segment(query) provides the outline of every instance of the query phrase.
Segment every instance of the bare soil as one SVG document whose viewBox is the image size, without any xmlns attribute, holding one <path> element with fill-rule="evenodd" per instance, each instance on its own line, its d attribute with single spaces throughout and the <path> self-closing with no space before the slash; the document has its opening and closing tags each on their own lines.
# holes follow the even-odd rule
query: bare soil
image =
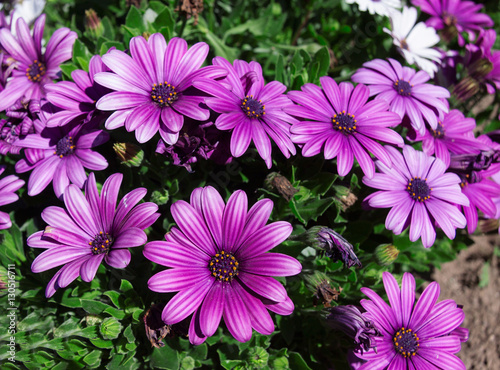
<svg viewBox="0 0 500 370">
<path fill-rule="evenodd" d="M 463 326 L 469 329 L 469 341 L 462 344 L 462 350 L 458 355 L 464 362 L 468 370 L 500 370 L 500 260 L 494 253 L 495 246 L 500 247 L 500 235 L 474 237 L 475 244 L 460 252 L 456 260 L 442 265 L 441 269 L 435 271 L 432 277 L 440 284 L 441 290 L 440 300 L 453 299 L 459 304 L 463 305 L 465 316 Z M 487 280 L 484 279 L 484 268 L 489 263 L 489 276 Z M 480 286 L 481 281 L 484 286 Z M 487 285 L 483 282 L 487 281 Z"/>
</svg>

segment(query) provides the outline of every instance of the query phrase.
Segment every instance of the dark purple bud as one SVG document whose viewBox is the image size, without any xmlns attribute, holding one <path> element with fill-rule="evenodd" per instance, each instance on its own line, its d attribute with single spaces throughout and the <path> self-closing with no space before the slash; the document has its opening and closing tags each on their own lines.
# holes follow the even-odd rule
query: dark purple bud
<svg viewBox="0 0 500 370">
<path fill-rule="evenodd" d="M 327 317 L 327 322 L 330 327 L 335 330 L 339 330 L 345 333 L 348 337 L 352 338 L 357 346 L 357 348 L 355 349 L 367 351 L 372 347 L 376 352 L 376 347 L 374 337 L 382 335 L 375 327 L 371 321 L 365 318 L 357 307 L 350 305 L 341 306 L 333 307 L 329 309 L 330 313 Z"/>
<path fill-rule="evenodd" d="M 314 246 L 325 251 L 326 255 L 331 258 L 334 262 L 341 260 L 347 268 L 357 265 L 358 267 L 362 267 L 361 263 L 354 252 L 353 247 L 349 242 L 338 233 L 328 227 L 317 226 L 312 228 L 307 232 L 314 237 L 313 246 Z"/>
</svg>

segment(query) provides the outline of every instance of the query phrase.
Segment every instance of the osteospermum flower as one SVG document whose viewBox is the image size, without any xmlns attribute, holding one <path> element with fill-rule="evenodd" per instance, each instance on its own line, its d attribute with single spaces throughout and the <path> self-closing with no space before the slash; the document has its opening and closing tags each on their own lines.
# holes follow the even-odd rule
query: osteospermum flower
<svg viewBox="0 0 500 370">
<path fill-rule="evenodd" d="M 134 131 L 137 139 L 141 143 L 149 141 L 158 131 L 165 142 L 171 145 L 176 144 L 185 116 L 200 121 L 209 119 L 209 111 L 199 106 L 204 98 L 189 89 L 195 79 L 222 77 L 226 73 L 224 69 L 214 66 L 200 68 L 210 50 L 206 43 L 200 42 L 188 49 L 187 42 L 180 38 L 172 38 L 167 44 L 163 35 L 157 33 L 150 36 L 147 41 L 141 36 L 134 37 L 130 42 L 130 56 L 120 50 L 113 50 L 103 56 L 102 61 L 112 72 L 103 72 L 95 74 L 94 79 L 98 84 L 116 90 L 99 99 L 96 106 L 99 110 L 115 112 L 105 121 L 106 128 L 111 130 L 124 125 L 128 132 Z"/>
<path fill-rule="evenodd" d="M 410 146 L 404 146 L 402 155 L 396 148 L 386 147 L 392 159 L 393 167 L 389 168 L 379 161 L 377 166 L 381 173 L 376 173 L 371 179 L 364 176 L 363 181 L 366 185 L 382 190 L 372 194 L 365 199 L 371 207 L 380 208 L 391 208 L 385 223 L 387 229 L 392 230 L 395 234 L 399 234 L 410 224 L 410 231 L 409 236 L 411 241 L 415 241 L 421 237 L 424 247 L 429 247 L 434 243 L 436 235 L 433 222 L 443 229 L 445 233 L 450 239 L 454 239 L 456 227 L 464 228 L 467 220 L 453 204 L 469 206 L 469 202 L 466 196 L 462 194 L 459 184 L 461 180 L 455 173 L 445 173 L 446 165 L 440 160 L 417 151 Z"/>
<path fill-rule="evenodd" d="M 432 16 L 426 22 L 427 25 L 432 27 L 437 30 L 444 29 L 443 35 L 447 41 L 451 41 L 454 37 L 458 35 L 459 46 L 464 46 L 465 41 L 461 33 L 467 32 L 470 40 L 475 40 L 475 33 L 486 27 L 491 27 L 495 24 L 488 15 L 478 12 L 483 6 L 472 1 L 452 0 L 412 0 L 412 4 L 420 7 L 422 11 Z"/>
<path fill-rule="evenodd" d="M 191 195 L 191 204 L 181 200 L 171 206 L 172 215 L 178 227 L 173 227 L 166 236 L 166 241 L 154 241 L 145 245 L 144 254 L 151 261 L 172 268 L 158 273 L 151 278 L 148 283 L 150 289 L 157 292 L 178 292 L 163 309 L 162 318 L 167 325 L 174 324 L 193 314 L 189 330 L 189 340 L 194 344 L 199 344 L 216 331 L 222 317 L 231 334 L 239 341 L 246 342 L 252 337 L 252 328 L 265 336 L 274 332 L 274 325 L 267 309 L 283 315 L 291 314 L 294 307 L 283 286 L 271 276 L 291 276 L 301 272 L 301 264 L 292 257 L 277 253 L 265 253 L 287 239 L 293 228 L 288 222 L 276 222 L 266 225 L 273 206 L 272 201 L 265 199 L 258 201 L 249 211 L 246 193 L 240 190 L 232 194 L 226 205 L 214 187 L 196 188 Z"/>
<path fill-rule="evenodd" d="M 28 181 L 28 195 L 35 196 L 44 190 L 51 181 L 56 195 L 60 197 L 70 183 L 82 188 L 87 178 L 84 168 L 92 170 L 104 170 L 108 165 L 107 160 L 100 154 L 91 149 L 102 144 L 109 140 L 109 134 L 102 130 L 95 129 L 93 123 L 77 124 L 73 123 L 61 127 L 45 128 L 39 133 L 28 135 L 23 139 L 16 142 L 20 147 L 27 148 L 24 152 L 26 157 L 15 164 L 16 172 L 21 173 L 33 170 Z"/>
<path fill-rule="evenodd" d="M 144 230 L 155 222 L 159 216 L 157 205 L 150 202 L 138 203 L 147 193 L 146 188 L 137 188 L 126 194 L 117 205 L 117 200 L 123 175 L 118 173 L 112 175 L 105 181 L 99 195 L 94 174 L 91 173 L 85 185 L 85 197 L 78 187 L 72 184 L 68 186 L 63 196 L 65 208 L 50 206 L 41 213 L 42 218 L 48 225 L 45 230 L 34 233 L 26 240 L 29 247 L 47 249 L 33 261 L 32 271 L 36 273 L 48 270 L 58 266 L 64 265 L 54 276 L 48 284 L 46 290 L 46 297 L 51 297 L 57 289 L 66 287 L 79 276 L 86 282 L 93 280 L 99 266 L 103 260 L 109 265 L 116 268 L 125 268 L 132 258 L 128 248 L 142 245 L 148 240 Z"/>
<path fill-rule="evenodd" d="M 82 118 L 82 119 L 89 118 L 96 109 L 96 102 L 102 97 L 112 91 L 100 85 L 94 81 L 94 77 L 98 72 L 110 71 L 103 63 L 99 55 L 95 55 L 90 59 L 89 66 L 89 72 L 81 70 L 76 70 L 71 73 L 74 82 L 68 81 L 61 81 L 55 84 L 50 84 L 45 87 L 47 94 L 46 99 L 54 105 L 62 109 L 51 116 L 47 122 L 48 127 L 62 126 L 75 119 Z"/>
<path fill-rule="evenodd" d="M 234 60 L 234 66 L 222 57 L 213 58 L 213 64 L 225 68 L 228 72 L 226 80 L 220 82 L 205 80 L 195 81 L 194 86 L 201 90 L 214 96 L 205 99 L 205 103 L 212 109 L 220 115 L 215 122 L 215 126 L 220 130 L 232 130 L 230 149 L 233 157 L 239 157 L 245 153 L 252 139 L 259 154 L 265 161 L 268 168 L 272 165 L 271 154 L 272 150 L 271 139 L 275 142 L 287 159 L 296 153 L 295 147 L 290 139 L 290 123 L 296 122 L 293 118 L 285 113 L 283 109 L 294 104 L 283 94 L 286 90 L 286 86 L 276 80 L 265 85 L 260 64 L 253 62 L 248 63 L 241 60 Z"/>
<path fill-rule="evenodd" d="M 450 153 L 457 154 L 479 154 L 481 150 L 486 146 L 474 138 L 473 130 L 476 126 L 476 121 L 472 118 L 468 118 L 464 117 L 463 113 L 455 109 L 445 114 L 443 119 L 438 121 L 437 129 L 428 129 L 423 136 L 417 135 L 415 140 L 422 141 L 422 148 L 425 153 L 429 155 L 434 155 L 443 161 L 447 167 L 450 165 Z"/>
<path fill-rule="evenodd" d="M 27 100 L 40 100 L 44 95 L 43 87 L 57 78 L 60 71 L 59 64 L 71 58 L 73 44 L 78 35 L 67 28 L 58 28 L 54 33 L 46 45 L 45 52 L 42 52 L 42 39 L 45 22 L 45 14 L 35 20 L 32 37 L 24 19 L 18 18 L 16 25 L 16 38 L 11 33 L 7 28 L 0 29 L 0 44 L 17 63 L 5 88 L 0 94 L 0 111 L 10 107 L 18 100 L 23 97 Z"/>
<path fill-rule="evenodd" d="M 361 68 L 353 75 L 352 80 L 356 82 L 365 84 L 369 86 L 371 96 L 376 95 L 376 99 L 384 99 L 390 104 L 390 111 L 397 112 L 402 119 L 408 117 L 413 128 L 421 134 L 425 134 L 425 121 L 427 121 L 432 129 L 437 128 L 439 114 L 448 112 L 448 106 L 441 99 L 447 98 L 451 95 L 448 90 L 440 86 L 426 84 L 430 77 L 426 72 L 422 71 L 417 72 L 409 67 L 402 67 L 400 63 L 390 57 L 387 61 L 376 59 L 363 64 L 364 68 Z"/>
<path fill-rule="evenodd" d="M 357 3 L 360 11 L 367 11 L 371 14 L 378 14 L 384 16 L 389 16 L 391 9 L 401 9 L 401 0 L 344 0 L 348 4 L 352 4 Z"/>
<path fill-rule="evenodd" d="M 323 89 L 313 84 L 306 84 L 302 87 L 302 91 L 291 91 L 288 95 L 294 102 L 301 105 L 286 107 L 285 111 L 297 117 L 309 120 L 295 123 L 291 129 L 292 141 L 298 144 L 303 144 L 302 155 L 306 157 L 316 155 L 323 151 L 325 158 L 330 159 L 337 157 L 337 170 L 340 176 L 345 176 L 350 172 L 355 156 L 365 175 L 369 177 L 373 176 L 375 169 L 374 163 L 369 153 L 373 154 L 387 165 L 391 165 L 390 159 L 382 145 L 374 140 L 380 140 L 385 142 L 402 146 L 404 142 L 401 136 L 388 127 L 397 126 L 401 122 L 401 118 L 396 113 L 388 112 L 389 105 L 384 100 L 376 100 L 367 103 L 369 95 L 369 89 L 361 83 L 354 88 L 352 84 L 345 82 L 338 84 L 329 76 L 319 78 Z"/>
<path fill-rule="evenodd" d="M 390 304 L 386 303 L 379 295 L 369 288 L 364 287 L 360 289 L 369 299 L 361 299 L 361 304 L 366 311 L 363 316 L 372 322 L 382 335 L 372 337 L 376 347 L 365 352 L 354 352 L 359 358 L 366 361 L 358 370 L 383 369 L 405 370 L 410 369 L 465 369 L 465 364 L 454 354 L 460 351 L 462 341 L 466 341 L 468 336 L 468 330 L 459 326 L 465 318 L 463 310 L 454 300 L 449 299 L 436 303 L 439 297 L 440 291 L 439 284 L 435 282 L 430 283 L 423 292 L 419 299 L 415 304 L 415 278 L 409 273 L 404 273 L 400 288 L 395 278 L 389 272 L 383 272 L 383 282 Z"/>
<path fill-rule="evenodd" d="M 415 64 L 420 68 L 428 73 L 432 78 L 438 69 L 438 65 L 434 62 L 440 63 L 442 56 L 438 50 L 431 48 L 439 42 L 439 37 L 434 28 L 426 26 L 422 21 L 416 24 L 417 16 L 417 11 L 414 7 L 409 8 L 405 6 L 402 12 L 395 10 L 391 11 L 390 18 L 392 31 L 385 28 L 383 30 L 392 36 L 394 44 L 409 64 Z"/>
<path fill-rule="evenodd" d="M 14 192 L 18 190 L 23 186 L 25 182 L 14 175 L 10 175 L 0 179 L 0 206 L 1 206 L 15 202 L 19 197 Z M 9 214 L 4 212 L 0 211 L 0 230 L 11 228 L 12 224 Z M 5 170 L 5 166 L 0 166 L 0 176 Z"/>
</svg>

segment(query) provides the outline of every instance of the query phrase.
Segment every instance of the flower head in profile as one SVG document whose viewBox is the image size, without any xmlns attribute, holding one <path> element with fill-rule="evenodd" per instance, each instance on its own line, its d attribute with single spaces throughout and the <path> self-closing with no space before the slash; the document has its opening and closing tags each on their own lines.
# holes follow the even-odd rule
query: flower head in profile
<svg viewBox="0 0 500 370">
<path fill-rule="evenodd" d="M 357 307 L 350 305 L 340 305 L 328 309 L 330 313 L 326 319 L 327 323 L 332 329 L 342 331 L 353 340 L 356 345 L 358 350 L 363 351 L 367 351 L 371 348 L 376 349 L 375 337 L 383 337 L 379 330 L 374 326 L 373 322 L 364 316 Z"/>
<path fill-rule="evenodd" d="M 203 97 L 191 88 L 195 79 L 223 77 L 226 73 L 224 69 L 214 66 L 201 67 L 209 51 L 208 45 L 201 41 L 188 49 L 187 42 L 180 38 L 173 38 L 167 43 L 163 35 L 155 33 L 147 40 L 141 36 L 133 37 L 130 42 L 130 55 L 115 49 L 102 56 L 102 62 L 113 72 L 99 72 L 93 78 L 97 83 L 114 91 L 100 98 L 96 105 L 97 109 L 114 113 L 105 121 L 106 128 L 111 130 L 123 126 L 130 132 L 134 131 L 137 140 L 141 143 L 147 142 L 158 132 L 166 143 L 172 145 L 177 141 L 186 116 L 196 120 L 203 121 L 209 119 L 209 111 L 199 105 L 203 101 Z"/>
<path fill-rule="evenodd" d="M 110 71 L 103 63 L 100 55 L 95 55 L 90 59 L 89 66 L 89 72 L 81 70 L 76 70 L 71 73 L 72 78 L 75 82 L 67 81 L 61 81 L 54 84 L 47 85 L 45 89 L 47 93 L 46 99 L 54 105 L 62 109 L 51 116 L 47 122 L 48 127 L 62 126 L 75 119 L 90 119 L 92 114 L 96 111 L 96 102 L 102 97 L 111 92 L 111 90 L 100 85 L 94 80 L 94 76 L 99 72 Z"/>
<path fill-rule="evenodd" d="M 437 129 L 428 129 L 423 136 L 417 135 L 415 140 L 422 141 L 422 148 L 425 153 L 429 155 L 434 155 L 443 161 L 447 167 L 450 165 L 450 153 L 455 154 L 479 154 L 481 149 L 485 149 L 485 145 L 475 139 L 473 130 L 476 126 L 476 121 L 472 118 L 468 118 L 464 117 L 463 113 L 455 109 L 446 114 L 445 112 L 443 119 L 438 121 Z"/>
<path fill-rule="evenodd" d="M 307 231 L 310 240 L 313 246 L 325 252 L 325 254 L 335 262 L 342 261 L 347 268 L 357 265 L 358 267 L 362 267 L 362 265 L 355 253 L 352 245 L 341 235 L 332 229 L 322 226 L 315 226 Z"/>
<path fill-rule="evenodd" d="M 363 352 L 355 352 L 356 356 L 365 361 L 359 370 L 380 369 L 465 369 L 465 365 L 455 354 L 460 351 L 462 342 L 467 340 L 468 330 L 459 326 L 463 321 L 465 316 L 461 307 L 453 300 L 449 299 L 437 303 L 440 292 L 439 284 L 435 282 L 430 283 L 423 292 L 419 299 L 415 304 L 415 292 L 416 286 L 414 277 L 409 273 L 404 273 L 401 288 L 392 274 L 383 272 L 383 282 L 390 304 L 388 304 L 376 293 L 372 289 L 364 287 L 360 290 L 370 299 L 361 299 L 361 304 L 366 311 L 363 315 L 366 319 L 371 321 L 375 327 L 383 335 L 373 337 L 376 348 Z"/>
<path fill-rule="evenodd" d="M 438 125 L 438 115 L 449 111 L 448 105 L 441 100 L 450 96 L 450 94 L 448 90 L 440 86 L 431 85 L 426 83 L 430 78 L 427 72 L 421 71 L 417 72 L 413 69 L 408 67 L 404 67 L 396 60 L 389 58 L 388 61 L 377 59 L 367 62 L 353 75 L 352 80 L 356 82 L 365 84 L 369 86 L 371 96 L 376 95 L 376 99 L 383 99 L 388 102 L 390 106 L 389 110 L 398 113 L 402 119 L 408 119 L 415 130 L 423 135 L 425 132 L 425 121 L 429 124 L 431 128 L 435 130 Z"/>
<path fill-rule="evenodd" d="M 166 236 L 166 241 L 154 241 L 145 245 L 144 254 L 151 261 L 170 268 L 151 277 L 148 283 L 150 289 L 157 292 L 179 292 L 168 302 L 163 311 L 162 318 L 167 325 L 173 325 L 193 314 L 189 330 L 189 341 L 194 344 L 199 344 L 215 333 L 222 317 L 231 334 L 240 342 L 247 342 L 252 337 L 252 328 L 265 336 L 274 332 L 274 324 L 267 310 L 288 316 L 293 310 L 294 306 L 285 289 L 273 276 L 289 276 L 299 274 L 302 265 L 294 258 L 280 253 L 265 253 L 287 239 L 293 228 L 288 222 L 279 221 L 266 225 L 273 207 L 272 201 L 265 199 L 259 201 L 248 210 L 248 200 L 246 194 L 240 190 L 233 193 L 226 204 L 214 187 L 196 188 L 191 195 L 191 202 L 178 201 L 171 206 L 172 215 L 177 225 Z"/>
<path fill-rule="evenodd" d="M 291 130 L 293 143 L 303 144 L 302 155 L 306 157 L 316 155 L 323 151 L 325 159 L 331 159 L 337 157 L 337 171 L 342 177 L 349 173 L 353 165 L 354 158 L 356 158 L 366 176 L 372 177 L 375 170 L 374 162 L 370 155 L 372 153 L 387 165 L 391 165 L 390 159 L 383 146 L 374 140 L 401 146 L 405 143 L 401 136 L 390 128 L 401 123 L 401 118 L 398 114 L 388 111 L 389 105 L 383 100 L 368 101 L 370 89 L 360 83 L 354 88 L 352 84 L 345 82 L 338 84 L 330 77 L 325 76 L 320 78 L 322 89 L 314 84 L 306 84 L 302 87 L 302 91 L 292 91 L 287 95 L 300 106 L 285 107 L 286 112 L 304 120 L 293 124 Z"/>
<path fill-rule="evenodd" d="M 438 70 L 438 65 L 441 61 L 442 56 L 440 52 L 432 47 L 438 43 L 440 39 L 434 28 L 426 26 L 422 21 L 416 24 L 417 16 L 417 9 L 412 7 L 409 8 L 405 6 L 402 12 L 395 10 L 391 11 L 390 18 L 392 30 L 384 28 L 384 31 L 393 37 L 393 43 L 409 64 L 415 64 L 420 68 L 428 73 L 432 78 Z"/>
<path fill-rule="evenodd" d="M 23 186 L 25 182 L 14 175 L 9 175 L 0 179 L 0 207 L 14 202 L 19 198 L 15 191 L 19 190 Z M 5 212 L 0 211 L 0 230 L 11 228 L 12 224 L 9 214 Z M 0 175 L 2 175 L 5 170 L 5 166 L 0 166 Z"/>
<path fill-rule="evenodd" d="M 483 6 L 472 1 L 452 0 L 412 0 L 412 5 L 420 7 L 422 11 L 432 16 L 426 22 L 427 25 L 432 27 L 437 30 L 443 30 L 442 35 L 444 39 L 449 42 L 457 36 L 460 47 L 465 45 L 465 41 L 461 33 L 467 32 L 470 40 L 475 40 L 475 33 L 486 27 L 492 27 L 494 24 L 492 20 L 487 14 L 477 13 Z"/>
<path fill-rule="evenodd" d="M 129 248 L 143 245 L 147 240 L 146 234 L 143 230 L 152 225 L 159 216 L 157 204 L 147 202 L 138 204 L 148 191 L 144 188 L 137 188 L 126 194 L 117 205 L 118 195 L 123 178 L 122 174 L 113 174 L 105 181 L 99 195 L 94 174 L 91 173 L 85 185 L 85 195 L 73 184 L 69 185 L 63 196 L 65 208 L 50 206 L 41 213 L 42 218 L 48 225 L 45 230 L 36 232 L 28 238 L 27 243 L 30 247 L 45 249 L 33 262 L 32 271 L 37 273 L 64 265 L 49 282 L 46 289 L 46 297 L 51 297 L 57 289 L 66 287 L 79 276 L 86 282 L 92 281 L 103 259 L 108 265 L 117 268 L 124 268 L 129 264 L 131 257 Z"/>
<path fill-rule="evenodd" d="M 57 78 L 60 71 L 59 64 L 71 58 L 73 45 L 77 37 L 76 33 L 67 28 L 58 28 L 48 42 L 43 53 L 42 48 L 42 40 L 45 23 L 45 15 L 41 15 L 35 22 L 32 36 L 24 18 L 18 18 L 16 25 L 16 34 L 15 38 L 7 28 L 0 29 L 0 44 L 16 62 L 16 67 L 12 72 L 11 76 L 5 88 L 0 94 L 0 111 L 10 107 L 18 100 L 24 97 L 25 101 L 34 100 L 40 100 L 44 95 L 44 86 Z"/>
<path fill-rule="evenodd" d="M 93 170 L 104 170 L 108 165 L 107 160 L 99 153 L 92 149 L 102 144 L 109 140 L 109 134 L 102 130 L 97 129 L 93 122 L 83 123 L 73 122 L 62 127 L 44 128 L 41 132 L 28 135 L 15 143 L 24 148 L 25 158 L 16 163 L 16 172 L 21 173 L 33 170 L 28 181 L 28 195 L 33 196 L 41 193 L 51 181 L 56 195 L 60 197 L 70 183 L 82 188 L 87 178 L 84 167 Z"/>
<path fill-rule="evenodd" d="M 365 199 L 371 207 L 380 208 L 391 208 L 385 222 L 386 228 L 399 235 L 406 227 L 410 226 L 409 236 L 411 241 L 415 241 L 421 237 L 424 247 L 431 247 L 436 237 L 434 223 L 438 225 L 450 239 L 454 239 L 456 227 L 464 228 L 467 220 L 454 204 L 469 206 L 469 200 L 461 191 L 459 184 L 461 180 L 455 173 L 445 173 L 446 165 L 440 160 L 417 151 L 410 146 L 404 146 L 402 155 L 396 148 L 387 147 L 392 158 L 393 167 L 389 168 L 380 162 L 376 163 L 381 173 L 376 173 L 373 178 L 363 178 L 363 183 L 369 186 L 380 190 L 370 195 Z"/>
<path fill-rule="evenodd" d="M 222 57 L 213 58 L 213 64 L 225 68 L 228 73 L 226 78 L 221 82 L 206 80 L 199 80 L 194 83 L 195 87 L 213 96 L 205 98 L 205 102 L 211 109 L 220 114 L 214 125 L 220 130 L 232 130 L 230 145 L 231 154 L 235 157 L 239 157 L 244 154 L 253 140 L 259 154 L 264 160 L 269 169 L 272 164 L 272 140 L 276 144 L 285 157 L 288 158 L 296 153 L 295 147 L 290 138 L 290 123 L 296 122 L 293 118 L 284 112 L 284 108 L 293 104 L 285 94 L 286 86 L 276 80 L 264 85 L 261 66 L 256 62 L 234 61 L 234 66 Z"/>
<path fill-rule="evenodd" d="M 391 9 L 400 9 L 402 5 L 400 0 L 345 0 L 347 4 L 352 4 L 357 3 L 360 11 L 367 11 L 371 14 L 377 14 L 383 16 L 389 16 Z"/>
</svg>

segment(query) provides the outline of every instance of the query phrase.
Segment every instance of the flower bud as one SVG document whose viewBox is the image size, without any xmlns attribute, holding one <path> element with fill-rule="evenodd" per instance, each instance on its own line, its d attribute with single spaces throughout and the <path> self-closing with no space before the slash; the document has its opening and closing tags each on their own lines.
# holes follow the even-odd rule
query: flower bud
<svg viewBox="0 0 500 370">
<path fill-rule="evenodd" d="M 87 9 L 89 10 L 85 10 L 85 16 L 84 21 L 85 29 L 92 37 L 96 39 L 103 35 L 104 29 L 101 20 L 93 9 Z"/>
<path fill-rule="evenodd" d="M 309 275 L 305 277 L 307 283 L 307 287 L 313 292 L 313 305 L 316 306 L 320 302 L 326 308 L 331 307 L 331 303 L 333 300 L 337 301 L 339 296 L 343 289 L 339 286 L 339 290 L 332 288 L 329 278 L 323 272 L 315 271 L 314 275 Z"/>
<path fill-rule="evenodd" d="M 383 266 L 388 266 L 392 264 L 397 258 L 399 254 L 399 251 L 394 245 L 390 244 L 382 244 L 377 247 L 375 251 L 376 258 L 378 263 Z"/>
<path fill-rule="evenodd" d="M 325 254 L 335 262 L 340 260 L 344 263 L 345 267 L 349 268 L 355 265 L 362 267 L 361 263 L 354 252 L 353 246 L 343 237 L 332 229 L 322 226 L 315 226 L 308 230 L 308 238 L 314 248 L 325 251 Z"/>
<path fill-rule="evenodd" d="M 368 351 L 371 347 L 376 349 L 374 337 L 382 335 L 375 327 L 371 321 L 365 318 L 359 310 L 359 309 L 351 305 L 344 305 L 330 308 L 330 313 L 327 318 L 327 322 L 332 329 L 342 331 L 348 336 L 353 339 L 357 346 L 357 349 Z"/>
<path fill-rule="evenodd" d="M 114 143 L 113 147 L 121 163 L 129 167 L 139 167 L 142 162 L 144 157 L 144 153 L 139 146 L 131 143 Z"/>
</svg>

